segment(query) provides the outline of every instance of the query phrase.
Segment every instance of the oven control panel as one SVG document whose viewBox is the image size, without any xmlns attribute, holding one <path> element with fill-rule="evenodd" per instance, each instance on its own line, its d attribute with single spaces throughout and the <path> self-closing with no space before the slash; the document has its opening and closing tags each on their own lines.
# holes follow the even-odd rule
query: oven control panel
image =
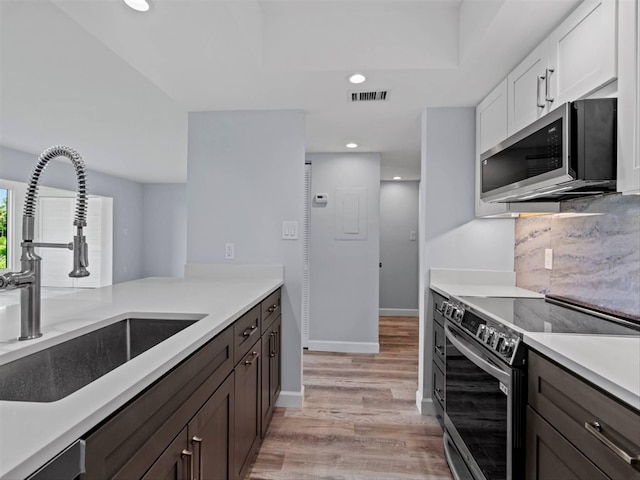
<svg viewBox="0 0 640 480">
<path fill-rule="evenodd" d="M 512 364 L 521 341 L 520 336 L 493 319 L 485 319 L 465 309 L 464 305 L 458 302 L 452 301 L 446 301 L 442 303 L 440 311 L 444 317 L 453 322 L 469 333 L 478 342 L 504 359 L 509 363 Z"/>
</svg>

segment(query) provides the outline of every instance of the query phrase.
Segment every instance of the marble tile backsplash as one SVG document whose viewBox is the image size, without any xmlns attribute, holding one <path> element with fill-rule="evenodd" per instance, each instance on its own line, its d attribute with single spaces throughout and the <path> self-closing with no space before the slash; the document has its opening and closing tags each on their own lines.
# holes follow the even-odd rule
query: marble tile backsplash
<svg viewBox="0 0 640 480">
<path fill-rule="evenodd" d="M 640 196 L 625 196 L 613 194 L 561 202 L 560 215 L 541 216 L 520 218 L 515 221 L 515 266 L 517 286 L 542 293 L 550 293 L 572 298 L 595 305 L 640 317 Z M 545 249 L 553 249 L 553 269 L 547 270 L 544 266 Z"/>
</svg>

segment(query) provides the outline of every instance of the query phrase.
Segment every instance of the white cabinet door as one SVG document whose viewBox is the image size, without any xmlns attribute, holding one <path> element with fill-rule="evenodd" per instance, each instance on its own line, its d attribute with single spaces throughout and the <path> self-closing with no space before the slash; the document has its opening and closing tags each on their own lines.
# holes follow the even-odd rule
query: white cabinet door
<svg viewBox="0 0 640 480">
<path fill-rule="evenodd" d="M 508 134 L 511 135 L 533 122 L 548 112 L 548 104 L 545 100 L 545 77 L 548 66 L 548 40 L 545 40 L 518 65 L 507 77 L 508 97 Z"/>
<path fill-rule="evenodd" d="M 618 173 L 617 188 L 619 192 L 628 193 L 640 193 L 640 27 L 640 7 L 636 0 L 620 0 L 619 9 L 619 55 L 618 104 Z"/>
<path fill-rule="evenodd" d="M 549 68 L 551 72 L 549 85 L 550 91 L 546 92 L 547 101 L 552 101 L 552 106 L 557 107 L 566 102 L 581 98 L 616 78 L 617 74 L 616 61 L 617 55 L 616 0 L 587 0 L 571 13 L 549 37 Z"/>
<path fill-rule="evenodd" d="M 481 184 L 481 176 L 480 157 L 481 153 L 493 147 L 508 137 L 507 122 L 507 82 L 505 78 L 476 108 L 476 153 L 475 157 L 476 187 L 475 197 L 476 201 L 475 212 L 476 217 L 499 214 L 507 211 L 507 204 L 487 203 L 480 200 Z"/>
</svg>

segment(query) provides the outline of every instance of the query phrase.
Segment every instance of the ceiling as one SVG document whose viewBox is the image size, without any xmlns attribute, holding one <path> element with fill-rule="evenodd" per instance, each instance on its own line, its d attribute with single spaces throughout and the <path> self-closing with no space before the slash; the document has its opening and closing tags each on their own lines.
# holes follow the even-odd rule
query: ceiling
<svg viewBox="0 0 640 480">
<path fill-rule="evenodd" d="M 580 0 L 153 0 L 148 13 L 131 11 L 121 0 L 0 0 L 0 144 L 36 155 L 52 144 L 67 144 L 80 152 L 91 169 L 145 183 L 186 181 L 188 111 L 290 109 L 305 111 L 307 152 L 343 152 L 348 141 L 359 143 L 357 151 L 382 153 L 381 177 L 386 180 L 397 174 L 408 180 L 420 178 L 420 113 L 427 107 L 473 106 L 564 18 Z M 389 91 L 386 101 L 350 102 L 351 91 Z M 367 82 L 352 86 L 347 79 L 354 71 L 367 75 Z"/>
</svg>

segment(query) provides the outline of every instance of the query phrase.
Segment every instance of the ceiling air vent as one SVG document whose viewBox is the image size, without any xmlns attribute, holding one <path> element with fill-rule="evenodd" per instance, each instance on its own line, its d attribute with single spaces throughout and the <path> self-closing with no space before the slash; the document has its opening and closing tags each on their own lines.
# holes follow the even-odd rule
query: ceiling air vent
<svg viewBox="0 0 640 480">
<path fill-rule="evenodd" d="M 353 91 L 349 92 L 350 102 L 359 102 L 380 101 L 384 101 L 388 99 L 388 90 L 381 90 L 379 91 L 375 91 L 359 92 Z"/>
</svg>

